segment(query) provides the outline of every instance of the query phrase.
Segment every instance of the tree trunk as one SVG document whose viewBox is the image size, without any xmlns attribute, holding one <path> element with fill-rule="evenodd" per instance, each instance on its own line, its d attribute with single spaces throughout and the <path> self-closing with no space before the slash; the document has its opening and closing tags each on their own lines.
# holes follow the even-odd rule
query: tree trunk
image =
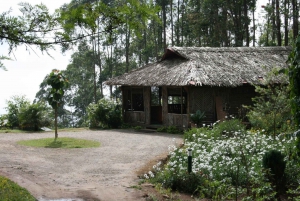
<svg viewBox="0 0 300 201">
<path fill-rule="evenodd" d="M 299 24 L 298 20 L 299 14 L 297 0 L 292 0 L 292 4 L 293 16 L 293 38 L 296 39 L 298 34 L 298 22 Z"/>
<path fill-rule="evenodd" d="M 180 25 L 180 4 L 179 0 L 177 2 L 177 19 L 176 34 L 176 45 L 179 46 L 181 45 L 179 45 L 180 43 L 180 36 L 179 32 L 180 28 L 179 23 Z"/>
<path fill-rule="evenodd" d="M 174 46 L 174 32 L 173 28 L 174 30 L 173 21 L 173 0 L 170 0 L 170 10 L 171 14 L 170 12 L 171 16 L 170 15 L 171 19 L 171 45 Z"/>
<path fill-rule="evenodd" d="M 57 110 L 59 109 L 55 108 L 54 110 L 55 114 L 55 124 L 54 122 L 55 130 L 55 141 L 56 141 L 58 137 L 57 126 Z"/>
<path fill-rule="evenodd" d="M 126 54 L 125 52 L 126 58 L 126 73 L 130 72 L 129 71 L 129 54 L 130 38 L 130 29 L 128 27 L 128 23 L 126 23 L 126 31 L 125 29 L 126 35 L 125 34 L 126 40 L 125 38 L 126 42 Z"/>
<path fill-rule="evenodd" d="M 94 103 L 97 103 L 97 96 L 96 92 L 97 94 L 96 78 L 96 60 L 97 62 L 96 53 L 96 41 L 94 37 L 93 37 L 92 41 L 93 45 L 93 54 L 94 62 L 93 75 L 93 79 L 94 95 Z"/>
<path fill-rule="evenodd" d="M 98 33 L 97 36 L 98 42 L 97 47 L 98 45 L 98 58 L 99 56 L 98 60 L 99 70 L 100 72 L 99 77 L 99 79 L 102 72 L 102 65 L 101 61 L 100 46 L 100 37 L 99 32 L 100 32 L 99 28 L 100 30 L 100 26 L 99 17 L 97 20 L 98 29 Z M 104 97 L 103 96 L 103 84 L 101 80 L 100 82 L 100 98 Z"/>
<path fill-rule="evenodd" d="M 276 24 L 275 11 L 276 7 L 275 9 L 275 0 L 272 0 L 272 5 L 271 3 L 272 7 L 272 12 L 271 16 L 272 26 L 272 45 L 276 44 L 275 43 L 276 35 L 277 32 L 275 31 L 276 29 Z"/>
<path fill-rule="evenodd" d="M 243 7 L 244 15 L 244 28 L 246 39 L 246 46 L 249 47 L 250 41 L 249 26 L 248 12 L 247 1 L 248 0 L 243 0 L 243 5 L 244 9 Z"/>
<path fill-rule="evenodd" d="M 253 19 L 252 17 L 253 27 L 253 47 L 255 47 L 256 37 L 255 33 L 256 34 L 255 16 L 255 6 L 254 4 L 253 6 L 252 15 Z M 255 2 L 253 3 L 255 4 Z"/>
<path fill-rule="evenodd" d="M 166 0 L 162 0 L 162 9 L 163 25 L 163 52 L 165 52 L 167 48 L 166 39 L 166 25 L 167 27 L 166 22 Z"/>
<path fill-rule="evenodd" d="M 276 20 L 277 36 L 277 44 L 278 46 L 282 46 L 281 31 L 280 32 L 281 24 L 280 15 L 279 8 L 280 4 L 279 6 L 279 0 L 276 0 Z"/>
<path fill-rule="evenodd" d="M 289 12 L 288 14 L 289 10 L 289 0 L 284 0 L 284 45 L 287 46 L 288 46 L 288 18 Z"/>
</svg>

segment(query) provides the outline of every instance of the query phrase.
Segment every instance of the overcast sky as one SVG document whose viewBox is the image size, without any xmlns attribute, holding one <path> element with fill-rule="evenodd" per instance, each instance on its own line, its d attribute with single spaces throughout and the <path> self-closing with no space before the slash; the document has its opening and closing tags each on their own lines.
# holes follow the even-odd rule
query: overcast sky
<svg viewBox="0 0 300 201">
<path fill-rule="evenodd" d="M 47 55 L 43 55 L 40 51 L 34 48 L 35 52 L 31 50 L 30 52 L 26 51 L 25 47 L 20 46 L 10 56 L 14 61 L 3 61 L 7 70 L 7 71 L 0 69 L 0 114 L 6 113 L 5 106 L 6 108 L 6 101 L 11 99 L 12 96 L 17 95 L 25 95 L 32 102 L 36 93 L 39 89 L 39 85 L 43 80 L 46 75 L 50 73 L 52 69 L 65 69 L 68 64 L 70 59 L 71 51 L 68 51 L 65 55 L 61 55 L 59 47 L 57 47 L 57 51 L 52 51 L 50 52 L 54 59 L 53 59 Z M 57 8 L 59 8 L 62 4 L 70 2 L 70 0 L 24 0 L 1 0 L 0 5 L 0 13 L 12 9 L 12 14 L 16 15 L 20 13 L 18 3 L 23 2 L 27 2 L 33 5 L 43 3 L 49 8 L 50 12 L 52 12 Z M 0 55 L 8 56 L 8 47 L 5 43 L 0 46 Z"/>
<path fill-rule="evenodd" d="M 39 50 L 27 52 L 25 47 L 20 46 L 10 56 L 14 61 L 3 61 L 7 69 L 7 71 L 0 69 L 0 114 L 6 113 L 5 106 L 6 108 L 6 101 L 11 99 L 12 96 L 17 95 L 24 95 L 31 101 L 33 101 L 36 93 L 39 89 L 39 85 L 43 80 L 46 75 L 50 73 L 52 69 L 56 68 L 61 70 L 66 68 L 70 60 L 71 51 L 69 51 L 64 55 L 61 54 L 58 46 L 56 51 L 52 51 L 50 52 L 54 59 L 53 59 L 47 55 L 43 55 Z M 17 15 L 19 14 L 19 8 L 18 3 L 23 2 L 27 2 L 33 5 L 43 3 L 49 8 L 50 12 L 52 12 L 57 8 L 59 8 L 62 4 L 71 2 L 68 0 L 29 0 L 25 1 L 21 0 L 1 0 L 0 5 L 0 13 L 12 9 L 12 14 Z M 5 43 L 0 46 L 0 55 L 8 56 L 8 47 Z M 266 0 L 258 0 L 257 9 L 260 14 L 261 11 L 261 5 L 268 1 Z"/>
</svg>

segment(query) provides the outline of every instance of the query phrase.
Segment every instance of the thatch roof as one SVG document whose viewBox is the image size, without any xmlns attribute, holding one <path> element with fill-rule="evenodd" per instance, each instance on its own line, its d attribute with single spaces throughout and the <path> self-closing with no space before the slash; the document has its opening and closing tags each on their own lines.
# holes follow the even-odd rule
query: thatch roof
<svg viewBox="0 0 300 201">
<path fill-rule="evenodd" d="M 180 86 L 195 85 L 200 86 L 204 85 L 209 86 L 238 86 L 246 83 L 251 84 L 261 84 L 261 80 L 266 77 L 267 73 L 274 67 L 285 68 L 287 67 L 286 61 L 292 49 L 291 47 L 229 47 L 223 48 L 201 47 L 172 47 L 168 48 L 161 61 L 147 65 L 120 76 L 112 78 L 105 83 L 108 85 L 145 86 Z"/>
</svg>

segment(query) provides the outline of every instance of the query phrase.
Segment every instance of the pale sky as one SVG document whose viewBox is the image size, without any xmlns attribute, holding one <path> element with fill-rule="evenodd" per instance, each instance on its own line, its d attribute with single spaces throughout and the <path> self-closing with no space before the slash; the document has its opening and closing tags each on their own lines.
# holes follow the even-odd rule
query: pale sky
<svg viewBox="0 0 300 201">
<path fill-rule="evenodd" d="M 0 69 L 0 114 L 6 113 L 5 106 L 6 108 L 6 101 L 11 99 L 12 96 L 17 95 L 24 95 L 31 101 L 33 101 L 37 92 L 38 92 L 40 83 L 41 83 L 46 75 L 50 73 L 52 69 L 66 69 L 70 59 L 71 51 L 69 51 L 64 55 L 60 54 L 60 49 L 58 46 L 55 51 L 50 52 L 54 59 L 53 59 L 46 54 L 43 55 L 38 49 L 32 48 L 35 50 L 35 54 L 32 50 L 30 52 L 26 51 L 25 47 L 21 46 L 9 56 L 14 60 L 12 61 L 3 61 L 7 70 L 7 71 Z M 58 8 L 64 3 L 68 3 L 72 0 L 26 0 L 1 0 L 0 5 L 0 13 L 7 11 L 11 8 L 14 15 L 20 13 L 18 3 L 23 2 L 27 2 L 33 5 L 42 3 L 46 5 L 51 12 Z M 5 43 L 0 46 L 0 55 L 8 56 L 8 47 Z"/>
<path fill-rule="evenodd" d="M 17 95 L 25 95 L 30 101 L 34 101 L 35 95 L 39 89 L 39 85 L 43 80 L 46 75 L 50 73 L 52 69 L 56 68 L 61 70 L 66 68 L 69 63 L 72 51 L 68 51 L 65 55 L 62 55 L 58 46 L 56 51 L 50 52 L 54 59 L 53 59 L 47 55 L 43 55 L 39 50 L 27 52 L 25 47 L 20 46 L 10 56 L 14 61 L 3 61 L 7 69 L 7 71 L 0 69 L 0 115 L 6 113 L 5 106 L 6 108 L 6 101 L 11 99 L 12 96 Z M 27 2 L 33 5 L 42 3 L 46 5 L 51 12 L 65 3 L 69 3 L 71 0 L 24 0 L 1 0 L 0 5 L 0 13 L 7 11 L 11 8 L 12 10 L 12 14 L 19 15 L 19 8 L 18 3 L 23 2 Z M 8 56 L 8 46 L 5 44 L 0 45 L 0 55 Z M 261 13 L 261 5 L 269 1 L 267 0 L 258 0 L 257 11 Z"/>
</svg>

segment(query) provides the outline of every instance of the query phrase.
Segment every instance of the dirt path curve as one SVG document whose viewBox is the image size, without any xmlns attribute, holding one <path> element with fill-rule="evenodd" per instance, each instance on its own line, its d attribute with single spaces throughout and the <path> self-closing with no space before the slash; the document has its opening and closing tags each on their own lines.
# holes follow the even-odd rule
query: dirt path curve
<svg viewBox="0 0 300 201">
<path fill-rule="evenodd" d="M 50 132 L 45 133 L 11 134 L 0 134 L 0 175 L 4 175 L 30 191 L 40 201 L 52 199 L 67 198 L 72 198 L 72 200 L 103 201 L 123 201 L 143 200 L 141 193 L 137 190 L 129 187 L 137 184 L 138 180 L 136 171 L 149 161 L 162 154 L 167 153 L 168 149 L 168 145 L 178 144 L 182 142 L 181 136 L 177 135 L 154 133 L 147 133 L 124 130 L 91 131 L 87 130 L 83 132 L 63 132 L 59 133 L 59 137 L 71 137 L 87 139 L 98 141 L 102 144 L 99 148 L 71 149 L 60 149 L 38 148 L 27 147 L 19 145 L 15 142 L 21 140 L 54 137 L 54 133 Z"/>
</svg>

